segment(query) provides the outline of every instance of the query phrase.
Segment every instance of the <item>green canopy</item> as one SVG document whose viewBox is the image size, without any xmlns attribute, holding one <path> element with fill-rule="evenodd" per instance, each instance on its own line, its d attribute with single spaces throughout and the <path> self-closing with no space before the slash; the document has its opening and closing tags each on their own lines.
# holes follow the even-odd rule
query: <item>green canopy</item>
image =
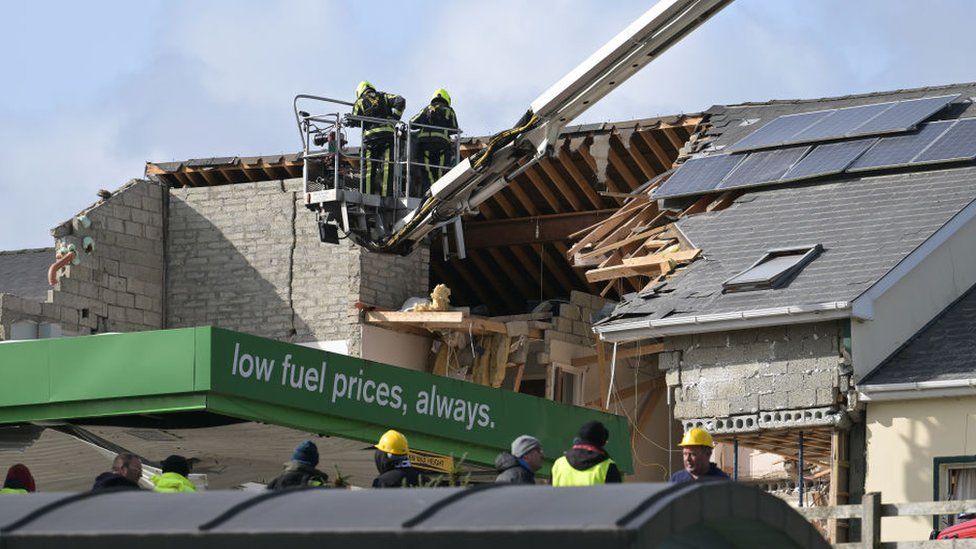
<svg viewBox="0 0 976 549">
<path fill-rule="evenodd" d="M 577 428 L 587 420 L 601 420 L 611 433 L 607 449 L 624 472 L 632 472 L 629 428 L 625 417 L 558 403 L 536 397 L 212 327 L 180 329 L 0 343 L 0 423 L 9 423 L 171 412 L 202 411 L 372 443 L 388 428 L 405 432 L 413 449 L 462 457 L 469 462 L 491 465 L 496 455 L 521 433 L 539 437 L 551 458 L 570 445 Z"/>
</svg>

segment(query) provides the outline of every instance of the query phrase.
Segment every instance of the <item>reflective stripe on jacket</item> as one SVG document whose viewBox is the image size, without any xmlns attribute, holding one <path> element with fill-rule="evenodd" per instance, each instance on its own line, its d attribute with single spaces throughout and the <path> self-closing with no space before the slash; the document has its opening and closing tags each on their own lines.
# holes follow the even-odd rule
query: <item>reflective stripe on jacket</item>
<svg viewBox="0 0 976 549">
<path fill-rule="evenodd" d="M 0 494 L 26 494 L 29 492 L 25 489 L 13 488 L 0 488 Z"/>
<path fill-rule="evenodd" d="M 154 475 L 151 479 L 154 485 L 154 491 L 162 493 L 195 492 L 196 488 L 192 481 L 178 473 L 172 472 L 167 472 L 160 475 Z"/>
<path fill-rule="evenodd" d="M 605 483 L 608 471 L 611 465 L 616 463 L 611 459 L 607 459 L 585 470 L 578 470 L 571 465 L 564 455 L 555 461 L 552 467 L 552 485 L 557 487 L 580 486 L 589 486 Z"/>
</svg>

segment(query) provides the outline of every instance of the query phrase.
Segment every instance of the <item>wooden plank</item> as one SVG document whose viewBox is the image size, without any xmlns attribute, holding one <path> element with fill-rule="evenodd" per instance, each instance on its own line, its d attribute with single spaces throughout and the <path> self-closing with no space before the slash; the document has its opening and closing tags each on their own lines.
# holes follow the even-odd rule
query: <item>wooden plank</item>
<svg viewBox="0 0 976 549">
<path fill-rule="evenodd" d="M 609 389 L 609 372 L 607 366 L 605 354 L 605 345 L 603 341 L 598 339 L 596 343 L 596 347 L 600 380 L 600 386 L 601 390 L 600 397 L 599 408 L 606 411 L 606 402 L 601 399 L 605 399 Z"/>
<path fill-rule="evenodd" d="M 589 179 L 585 177 L 576 165 L 574 160 L 572 151 L 568 147 L 569 140 L 566 140 L 566 144 L 560 154 L 556 158 L 560 164 L 564 168 L 571 178 L 582 191 L 594 208 L 601 209 L 605 207 L 605 202 L 597 193 Z"/>
<path fill-rule="evenodd" d="M 664 347 L 663 343 L 653 343 L 655 344 L 642 345 L 638 347 L 629 347 L 622 350 L 618 345 L 617 358 L 619 359 L 630 358 L 658 354 L 664 351 Z M 598 355 L 594 354 L 572 359 L 571 365 L 575 367 L 587 366 L 598 362 Z"/>
<path fill-rule="evenodd" d="M 671 270 L 673 263 L 685 263 L 691 261 L 699 254 L 701 250 L 684 250 L 667 254 L 657 254 L 635 258 L 623 259 L 622 264 L 598 268 L 585 272 L 588 282 L 595 282 L 628 276 L 648 275 L 658 273 L 665 274 Z"/>
<path fill-rule="evenodd" d="M 641 184 L 627 166 L 625 161 L 615 149 L 612 144 L 612 139 L 609 147 L 608 158 L 609 164 L 614 167 L 617 173 L 623 178 L 624 182 L 627 186 L 627 192 L 631 191 L 636 188 Z"/>
<path fill-rule="evenodd" d="M 661 146 L 650 132 L 638 132 L 638 134 L 644 143 L 650 150 L 661 164 L 667 168 L 673 167 L 676 158 L 664 150 L 665 149 Z M 654 134 L 664 130 L 653 130 Z"/>
<path fill-rule="evenodd" d="M 464 313 L 460 311 L 428 312 L 379 311 L 370 311 L 366 313 L 366 319 L 367 323 L 377 323 L 381 322 L 390 323 L 412 323 L 435 322 L 449 324 L 453 323 L 460 324 L 464 319 Z"/>
<path fill-rule="evenodd" d="M 554 213 L 559 213 L 565 211 L 558 198 L 552 190 L 553 185 L 545 182 L 540 174 L 535 173 L 538 163 L 523 172 L 523 175 L 534 185 L 535 189 L 543 198 L 550 207 Z"/>
<path fill-rule="evenodd" d="M 560 193 L 565 197 L 575 211 L 584 211 L 592 208 L 588 206 L 584 205 L 582 201 L 565 180 L 558 172 L 554 164 L 550 161 L 550 157 L 545 157 L 536 164 L 549 179 Z"/>
<path fill-rule="evenodd" d="M 942 515 L 955 515 L 961 513 L 971 513 L 976 512 L 976 500 L 970 499 L 968 500 L 922 502 L 910 502 L 886 504 L 881 505 L 881 516 L 888 517 L 921 516 Z"/>
<path fill-rule="evenodd" d="M 519 392 L 525 367 L 524 363 L 518 364 L 518 369 L 514 380 L 513 389 L 514 392 Z"/>
<path fill-rule="evenodd" d="M 655 235 L 664 230 L 663 227 L 648 228 L 641 228 L 641 232 L 636 233 L 622 240 L 604 245 L 579 255 L 579 259 L 584 260 L 597 257 L 610 251 L 627 245 L 633 243 L 644 241 L 651 241 Z M 659 241 L 662 242 L 670 242 L 668 241 Z M 643 246 L 647 246 L 646 242 Z"/>
<path fill-rule="evenodd" d="M 628 132 L 627 140 L 622 132 L 616 136 L 630 157 L 640 169 L 645 179 L 649 180 L 659 175 L 659 171 L 649 164 L 645 156 L 641 151 L 632 149 L 630 142 L 633 138 L 633 132 Z"/>
<path fill-rule="evenodd" d="M 843 519 L 860 518 L 864 508 L 860 505 L 840 505 L 838 506 L 825 506 L 797 508 L 793 509 L 802 515 L 807 519 L 812 520 Z"/>
<path fill-rule="evenodd" d="M 569 250 L 573 255 L 584 247 L 601 239 L 606 235 L 618 228 L 620 224 L 628 221 L 630 213 L 641 207 L 646 207 L 650 202 L 649 198 L 645 196 L 641 196 L 632 200 L 612 215 L 596 229 L 584 237 Z"/>
</svg>

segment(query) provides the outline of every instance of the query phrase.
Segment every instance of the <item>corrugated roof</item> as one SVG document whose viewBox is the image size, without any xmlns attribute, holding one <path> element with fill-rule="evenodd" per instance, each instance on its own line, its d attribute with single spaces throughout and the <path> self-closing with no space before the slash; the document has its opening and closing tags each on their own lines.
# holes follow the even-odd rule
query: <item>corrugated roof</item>
<svg viewBox="0 0 976 549">
<path fill-rule="evenodd" d="M 8 251 L 0 251 L 0 293 L 13 294 L 26 299 L 41 301 L 46 300 L 47 291 L 50 287 L 47 281 L 47 269 L 55 260 L 55 248 L 38 248 Z"/>
</svg>

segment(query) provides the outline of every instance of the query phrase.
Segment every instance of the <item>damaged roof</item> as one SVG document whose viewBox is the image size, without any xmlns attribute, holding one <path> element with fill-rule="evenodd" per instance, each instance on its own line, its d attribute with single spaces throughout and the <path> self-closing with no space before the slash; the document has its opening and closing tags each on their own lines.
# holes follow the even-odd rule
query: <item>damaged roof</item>
<svg viewBox="0 0 976 549">
<path fill-rule="evenodd" d="M 55 248 L 38 248 L 7 251 L 0 251 L 0 293 L 11 294 L 27 299 L 42 301 L 46 299 L 49 286 L 47 279 L 47 269 L 55 260 Z"/>
<path fill-rule="evenodd" d="M 976 285 L 947 308 L 862 380 L 860 384 L 866 386 L 972 379 L 976 376 L 976 303 Z"/>
<path fill-rule="evenodd" d="M 846 174 L 743 190 L 728 209 L 681 218 L 676 224 L 691 245 L 702 250 L 702 257 L 660 285 L 628 296 L 599 330 L 634 320 L 650 320 L 852 301 L 976 198 L 976 166 L 971 162 L 944 165 L 904 167 L 854 175 Z M 695 148 L 706 153 L 725 149 L 775 118 L 784 115 L 899 100 L 960 94 L 958 101 L 928 120 L 976 117 L 971 97 L 976 95 L 976 83 L 947 86 L 802 101 L 781 101 L 712 107 L 706 113 Z M 784 288 L 723 293 L 723 283 L 752 265 L 771 249 L 822 245 L 824 250 Z"/>
</svg>

